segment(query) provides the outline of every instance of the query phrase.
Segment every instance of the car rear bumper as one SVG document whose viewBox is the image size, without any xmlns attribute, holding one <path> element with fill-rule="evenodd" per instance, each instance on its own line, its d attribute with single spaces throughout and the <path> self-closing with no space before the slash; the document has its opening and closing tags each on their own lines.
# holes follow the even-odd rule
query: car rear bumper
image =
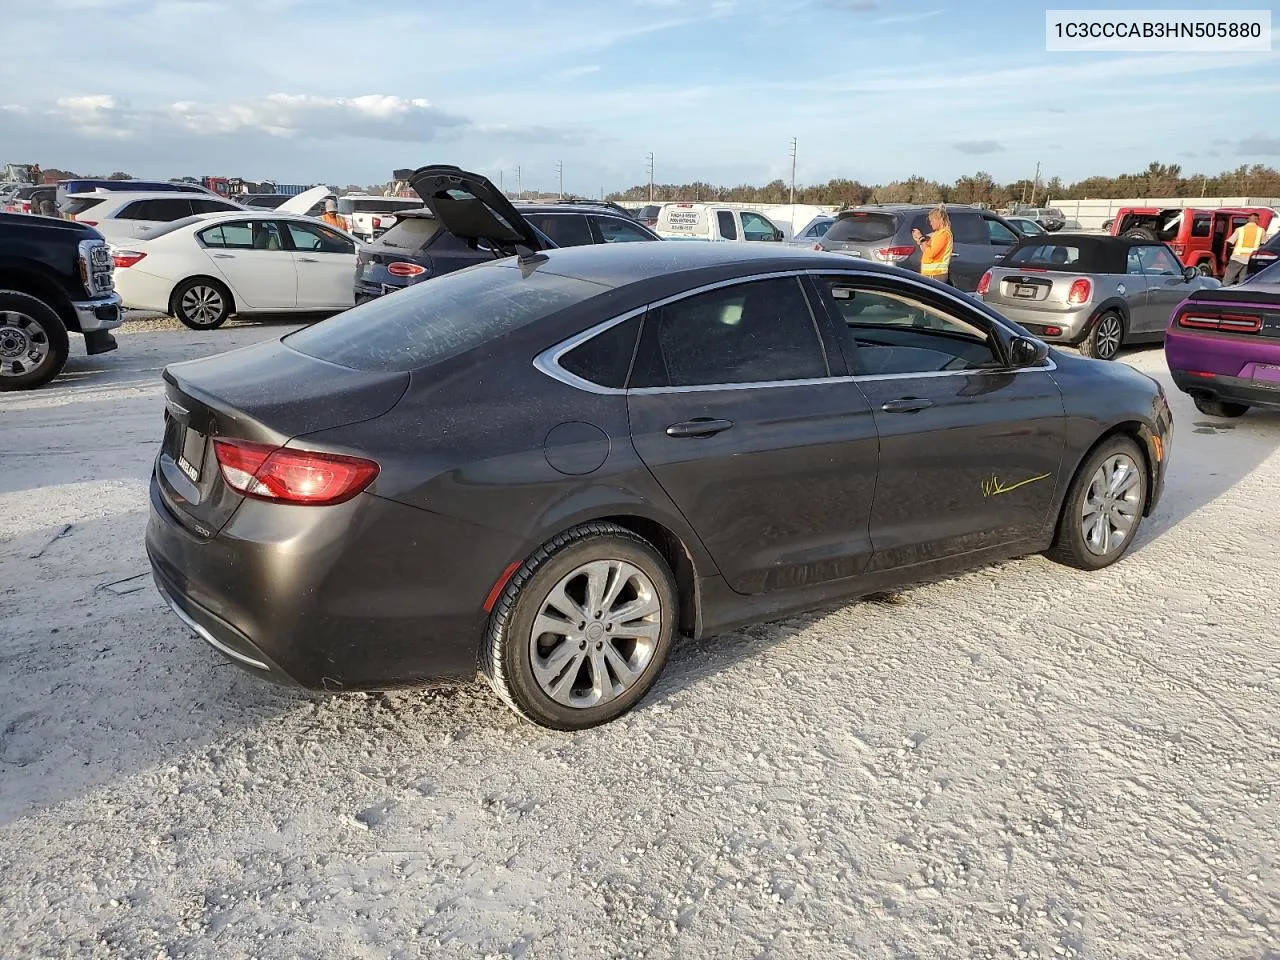
<svg viewBox="0 0 1280 960">
<path fill-rule="evenodd" d="M 489 590 L 519 550 L 516 539 L 368 494 L 334 507 L 295 507 L 245 500 L 218 534 L 206 540 L 188 531 L 171 511 L 153 475 L 146 547 L 160 594 L 184 623 L 232 662 L 265 679 L 313 690 L 377 690 L 416 685 L 436 679 L 474 676 L 479 642 L 487 616 L 483 608 Z"/>
<path fill-rule="evenodd" d="M 1280 340 L 1253 335 L 1192 334 L 1172 327 L 1166 335 L 1165 355 L 1174 382 L 1181 391 L 1195 397 L 1280 409 Z"/>
<path fill-rule="evenodd" d="M 1192 374 L 1186 371 L 1173 369 L 1171 373 L 1175 385 L 1182 391 L 1195 398 L 1241 404 L 1253 407 L 1280 409 L 1280 381 L 1262 381 L 1252 378 L 1215 375 Z"/>
<path fill-rule="evenodd" d="M 1089 322 L 1093 315 L 1093 306 L 1071 311 L 1060 311 L 1012 306 L 1006 301 L 983 298 L 985 303 L 1007 318 L 1024 327 L 1031 333 L 1048 342 L 1060 343 L 1072 345 L 1080 342 L 1087 332 Z M 1059 331 L 1055 333 L 1048 332 L 1055 328 Z"/>
</svg>

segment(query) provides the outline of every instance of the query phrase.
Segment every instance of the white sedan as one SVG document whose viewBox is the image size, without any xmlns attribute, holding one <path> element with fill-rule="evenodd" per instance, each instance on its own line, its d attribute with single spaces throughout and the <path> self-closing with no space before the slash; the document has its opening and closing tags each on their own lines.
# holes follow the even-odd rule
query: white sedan
<svg viewBox="0 0 1280 960">
<path fill-rule="evenodd" d="M 311 218 L 268 211 L 244 211 L 187 217 L 150 234 L 146 240 L 128 240 L 114 248 L 115 287 L 127 308 L 170 313 L 190 328 L 203 330 L 219 327 L 231 314 L 339 311 L 353 306 L 357 241 L 350 235 Z"/>
</svg>

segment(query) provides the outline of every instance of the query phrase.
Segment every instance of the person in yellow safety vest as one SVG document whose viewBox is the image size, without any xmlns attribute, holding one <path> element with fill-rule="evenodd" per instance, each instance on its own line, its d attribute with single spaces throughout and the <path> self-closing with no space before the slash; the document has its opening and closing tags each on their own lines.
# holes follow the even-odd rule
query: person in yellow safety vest
<svg viewBox="0 0 1280 960">
<path fill-rule="evenodd" d="M 1265 230 L 1261 227 L 1259 214 L 1250 215 L 1248 222 L 1240 227 L 1231 234 L 1227 241 L 1228 245 L 1234 245 L 1230 260 L 1224 276 L 1223 285 L 1231 285 L 1237 282 L 1245 271 L 1251 257 L 1263 243 Z"/>
<path fill-rule="evenodd" d="M 922 251 L 920 273 L 924 276 L 946 283 L 950 283 L 949 270 L 954 243 L 948 215 L 944 207 L 940 205 L 929 214 L 929 221 L 932 232 L 926 237 L 918 228 L 912 230 L 912 237 L 920 247 Z"/>
<path fill-rule="evenodd" d="M 337 212 L 337 206 L 335 200 L 327 200 L 325 203 L 325 211 L 320 219 L 327 224 L 338 229 L 346 231 L 347 227 L 346 223 L 342 216 Z"/>
</svg>

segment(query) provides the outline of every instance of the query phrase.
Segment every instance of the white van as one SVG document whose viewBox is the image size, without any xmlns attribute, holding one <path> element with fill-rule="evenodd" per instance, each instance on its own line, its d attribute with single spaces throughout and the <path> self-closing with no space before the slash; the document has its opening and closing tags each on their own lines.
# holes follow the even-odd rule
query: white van
<svg viewBox="0 0 1280 960">
<path fill-rule="evenodd" d="M 663 239 L 676 239 L 714 241 L 753 241 L 782 242 L 784 233 L 760 212 L 749 210 L 739 210 L 707 203 L 665 203 L 660 210 L 655 231 Z"/>
</svg>

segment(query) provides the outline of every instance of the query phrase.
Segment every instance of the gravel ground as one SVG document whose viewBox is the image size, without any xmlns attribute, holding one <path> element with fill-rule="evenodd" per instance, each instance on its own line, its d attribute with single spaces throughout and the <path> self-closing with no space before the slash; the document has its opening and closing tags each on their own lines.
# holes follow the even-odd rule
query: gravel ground
<svg viewBox="0 0 1280 960">
<path fill-rule="evenodd" d="M 1238 422 L 1209 421 L 1171 392 L 1178 425 L 1167 495 L 1125 563 L 1089 576 L 1032 558 L 899 595 L 679 646 L 655 691 L 635 712 L 605 728 L 577 734 L 549 733 L 514 719 L 481 684 L 402 694 L 311 699 L 286 693 L 238 671 L 186 632 L 153 592 L 142 547 L 146 478 L 160 433 L 162 365 L 281 334 L 281 324 L 254 323 L 198 334 L 164 321 L 130 321 L 114 354 L 75 358 L 55 386 L 0 399 L 0 910 L 0 957 L 932 957 L 1280 958 L 1280 651 L 1277 646 L 1280 416 L 1252 413 Z M 1169 384 L 1159 349 L 1124 358 Z"/>
</svg>

